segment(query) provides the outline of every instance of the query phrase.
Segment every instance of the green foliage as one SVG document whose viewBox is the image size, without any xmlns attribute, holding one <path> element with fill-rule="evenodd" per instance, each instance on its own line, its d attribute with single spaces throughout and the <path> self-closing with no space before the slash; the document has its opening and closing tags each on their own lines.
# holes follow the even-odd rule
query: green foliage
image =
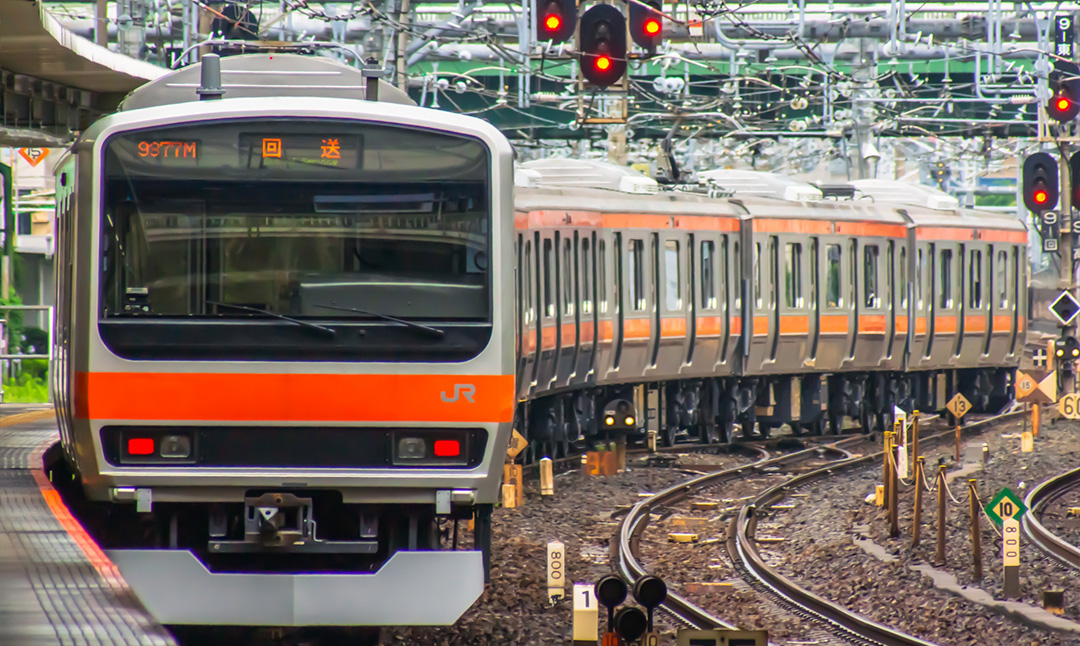
<svg viewBox="0 0 1080 646">
<path fill-rule="evenodd" d="M 47 360 L 25 360 L 21 369 L 14 379 L 5 379 L 3 383 L 3 402 L 8 403 L 44 403 L 48 401 L 48 387 Z"/>
<path fill-rule="evenodd" d="M 1016 206 L 1016 199 L 1014 194 L 991 194 L 989 195 L 975 195 L 975 203 L 976 207 L 983 206 Z"/>
</svg>

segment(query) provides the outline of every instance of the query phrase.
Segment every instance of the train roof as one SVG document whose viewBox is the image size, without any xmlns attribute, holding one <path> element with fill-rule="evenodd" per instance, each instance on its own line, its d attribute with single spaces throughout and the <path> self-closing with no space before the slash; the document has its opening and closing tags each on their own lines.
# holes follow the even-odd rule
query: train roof
<svg viewBox="0 0 1080 646">
<path fill-rule="evenodd" d="M 247 54 L 220 58 L 223 98 L 302 97 L 365 99 L 366 79 L 360 70 L 330 58 L 287 54 Z M 200 84 L 202 63 L 197 63 L 169 73 L 134 90 L 120 104 L 119 110 L 130 110 L 196 101 L 200 98 L 196 92 Z M 416 105 L 405 92 L 384 81 L 379 81 L 379 102 Z"/>
</svg>

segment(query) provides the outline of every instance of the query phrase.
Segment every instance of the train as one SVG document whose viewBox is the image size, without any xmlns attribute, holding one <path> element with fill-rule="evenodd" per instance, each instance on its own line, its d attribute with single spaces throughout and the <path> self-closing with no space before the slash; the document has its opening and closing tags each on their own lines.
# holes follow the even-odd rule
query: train
<svg viewBox="0 0 1080 646">
<path fill-rule="evenodd" d="M 656 431 L 670 444 L 682 434 L 710 442 L 789 426 L 794 432 L 840 432 L 847 417 L 861 420 L 865 429 L 887 426 L 893 406 L 937 408 L 955 391 L 983 410 L 1007 402 L 1024 335 L 1026 230 L 1016 219 L 972 211 L 892 202 L 867 187 L 826 191 L 762 174 L 755 181 L 780 185 L 773 195 L 720 177 L 708 187 L 665 188 L 638 172 L 595 162 L 555 159 L 520 163 L 506 137 L 484 120 L 418 107 L 402 92 L 366 72 L 324 57 L 252 54 L 204 60 L 150 82 L 85 131 L 56 167 L 56 309 L 51 377 L 61 441 L 46 453 L 46 466 L 83 524 L 153 616 L 167 625 L 302 626 L 446 625 L 454 623 L 482 593 L 490 569 L 492 509 L 498 502 L 507 444 L 514 429 L 527 436 L 532 457 L 565 454 L 578 444 Z"/>
</svg>

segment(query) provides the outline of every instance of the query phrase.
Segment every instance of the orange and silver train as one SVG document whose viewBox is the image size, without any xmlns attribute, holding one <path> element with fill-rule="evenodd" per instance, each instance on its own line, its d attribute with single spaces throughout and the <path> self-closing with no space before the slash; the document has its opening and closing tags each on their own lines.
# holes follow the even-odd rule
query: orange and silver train
<svg viewBox="0 0 1080 646">
<path fill-rule="evenodd" d="M 332 60 L 289 55 L 225 57 L 218 75 L 207 62 L 169 74 L 129 94 L 120 110 L 86 129 L 57 170 L 57 304 L 54 385 L 61 441 L 48 467 L 69 470 L 80 487 L 70 497 L 80 518 L 148 610 L 163 624 L 278 626 L 452 624 L 483 592 L 491 524 L 515 407 L 513 311 L 513 253 L 513 151 L 503 134 L 482 120 L 417 107 L 403 93 Z M 457 543 L 457 522 L 475 520 L 475 541 Z M 360 100 L 373 87 L 379 100 Z"/>
<path fill-rule="evenodd" d="M 841 429 L 845 416 L 884 426 L 894 406 L 931 410 L 961 391 L 980 409 L 1004 405 L 1024 341 L 1026 230 L 1017 220 L 984 213 L 891 201 L 863 186 L 860 199 L 818 199 L 792 182 L 772 198 L 720 176 L 729 193 L 660 190 L 652 180 L 626 169 L 566 160 L 528 162 L 515 174 L 511 145 L 482 120 L 415 107 L 403 93 L 328 59 L 254 55 L 215 59 L 170 74 L 130 94 L 120 110 L 85 131 L 57 170 L 57 303 L 54 384 L 62 440 L 48 459 L 77 514 L 148 609 L 161 623 L 283 626 L 452 624 L 481 594 L 490 553 L 491 520 L 511 427 L 529 436 L 531 450 L 559 454 L 575 442 L 657 428 L 668 443 L 684 432 L 706 441 L 788 425 L 802 433 Z M 474 519 L 473 541 L 458 541 L 457 522 Z"/>
</svg>

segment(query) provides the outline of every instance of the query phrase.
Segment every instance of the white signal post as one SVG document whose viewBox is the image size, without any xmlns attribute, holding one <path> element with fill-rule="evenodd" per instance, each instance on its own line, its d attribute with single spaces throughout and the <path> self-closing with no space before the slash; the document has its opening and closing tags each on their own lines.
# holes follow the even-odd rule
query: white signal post
<svg viewBox="0 0 1080 646">
<path fill-rule="evenodd" d="M 595 645 L 598 641 L 599 633 L 598 609 L 599 605 L 594 593 L 594 586 L 590 584 L 579 584 L 575 583 L 573 589 L 573 620 L 572 633 L 574 642 L 587 642 Z"/>
<path fill-rule="evenodd" d="M 552 541 L 547 544 L 547 585 L 549 602 L 553 605 L 565 597 L 565 545 L 559 541 Z"/>
<path fill-rule="evenodd" d="M 1002 517 L 1003 550 L 1002 548 L 1004 571 L 1004 593 L 1006 598 L 1017 598 L 1021 597 L 1020 590 L 1019 577 L 1020 523 L 1018 519 L 1011 517 Z"/>
</svg>

